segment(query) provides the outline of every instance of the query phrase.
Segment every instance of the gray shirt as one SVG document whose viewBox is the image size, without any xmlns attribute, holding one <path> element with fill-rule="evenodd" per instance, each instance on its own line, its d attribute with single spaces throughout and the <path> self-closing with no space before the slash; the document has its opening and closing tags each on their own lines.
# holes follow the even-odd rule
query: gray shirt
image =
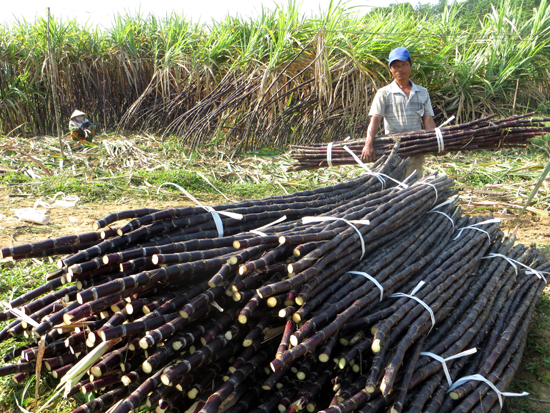
<svg viewBox="0 0 550 413">
<path fill-rule="evenodd" d="M 394 80 L 391 84 L 378 90 L 373 101 L 369 114 L 369 116 L 375 115 L 379 115 L 384 117 L 385 134 L 407 132 L 414 131 L 422 129 L 422 117 L 426 115 L 430 116 L 434 116 L 434 114 L 429 94 L 426 88 L 416 85 L 411 81 L 412 86 L 409 98 L 401 89 Z"/>
</svg>

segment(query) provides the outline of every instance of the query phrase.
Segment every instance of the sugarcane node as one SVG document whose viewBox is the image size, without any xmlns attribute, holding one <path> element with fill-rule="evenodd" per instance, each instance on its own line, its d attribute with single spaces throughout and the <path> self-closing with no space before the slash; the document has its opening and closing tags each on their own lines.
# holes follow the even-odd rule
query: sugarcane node
<svg viewBox="0 0 550 413">
<path fill-rule="evenodd" d="M 372 343 L 371 348 L 373 352 L 373 353 L 377 353 L 381 351 L 381 340 L 379 339 L 374 339 Z"/>
</svg>

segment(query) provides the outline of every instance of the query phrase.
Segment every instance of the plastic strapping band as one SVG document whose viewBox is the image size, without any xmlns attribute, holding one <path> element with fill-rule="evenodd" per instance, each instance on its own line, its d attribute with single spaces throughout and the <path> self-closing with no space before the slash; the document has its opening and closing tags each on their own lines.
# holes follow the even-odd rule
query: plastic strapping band
<svg viewBox="0 0 550 413">
<path fill-rule="evenodd" d="M 5 302 L 1 302 L 2 305 L 7 309 L 15 316 L 19 319 L 34 327 L 38 327 L 40 324 L 27 315 L 17 308 L 13 308 L 10 304 Z"/>
<path fill-rule="evenodd" d="M 440 153 L 444 151 L 444 141 L 442 133 L 440 129 L 441 128 L 435 128 L 435 132 L 437 140 L 438 148 L 438 153 Z"/>
<path fill-rule="evenodd" d="M 235 213 L 223 211 L 215 211 L 212 207 L 203 205 L 202 203 L 195 198 L 187 191 L 179 185 L 172 183 L 164 183 L 158 187 L 157 195 L 161 187 L 165 185 L 171 185 L 177 188 L 185 195 L 191 200 L 211 214 L 214 220 L 219 237 L 223 237 L 224 233 L 223 224 L 221 219 L 220 214 L 234 219 L 242 220 L 244 215 Z"/>
<path fill-rule="evenodd" d="M 287 217 L 286 214 L 278 219 L 277 220 L 265 225 L 254 230 L 251 230 L 248 232 L 253 233 L 264 237 L 268 235 L 266 234 L 260 230 L 265 229 L 284 221 L 288 218 Z"/>
<path fill-rule="evenodd" d="M 329 167 L 331 167 L 333 166 L 332 161 L 332 150 L 333 142 L 329 142 L 327 148 L 327 163 Z"/>
<path fill-rule="evenodd" d="M 430 352 L 421 352 L 420 355 L 429 357 L 433 358 L 441 363 L 446 377 L 450 388 L 453 384 L 446 362 L 455 359 L 459 358 L 473 354 L 477 352 L 476 348 L 471 349 L 467 350 L 453 356 L 447 358 L 443 358 L 440 356 Z"/>
<path fill-rule="evenodd" d="M 440 127 L 435 128 L 435 132 L 437 140 L 438 146 L 438 152 L 440 153 L 444 151 L 444 141 L 442 133 L 440 128 L 444 126 L 448 123 L 455 119 L 455 116 L 452 116 L 439 126 Z"/>
<path fill-rule="evenodd" d="M 434 206 L 437 202 L 438 198 L 438 193 L 437 188 L 433 184 L 423 181 L 422 181 L 418 183 L 420 184 L 418 185 L 422 185 L 422 184 L 431 186 L 434 189 L 435 193 L 435 199 L 433 204 Z"/>
<path fill-rule="evenodd" d="M 433 211 L 440 208 L 444 206 L 452 203 L 456 201 L 458 197 L 454 197 L 456 198 L 451 198 L 444 202 L 438 205 L 437 205 L 430 210 L 431 211 Z"/>
<path fill-rule="evenodd" d="M 369 274 L 365 272 L 355 271 L 348 271 L 348 273 L 353 274 L 360 275 L 366 278 L 372 282 L 380 291 L 380 303 L 383 299 L 383 296 L 384 290 L 383 286 L 373 277 L 369 275 Z"/>
<path fill-rule="evenodd" d="M 499 257 L 504 259 L 513 266 L 515 271 L 516 275 L 518 274 L 518 269 L 517 265 L 519 265 L 527 269 L 526 273 L 529 274 L 533 274 L 537 276 L 538 278 L 542 280 L 547 284 L 547 280 L 546 279 L 542 274 L 542 273 L 520 262 L 510 258 L 502 254 L 494 253 L 490 253 L 490 254 L 484 257 L 482 257 L 482 259 L 486 259 L 495 258 Z"/>
<path fill-rule="evenodd" d="M 429 334 L 435 325 L 435 317 L 432 309 L 423 301 L 419 298 L 415 296 L 414 296 L 420 289 L 424 284 L 424 283 L 425 282 L 421 281 L 410 294 L 400 293 L 395 293 L 390 296 L 393 297 L 398 297 L 396 298 L 404 297 L 412 299 L 416 301 L 420 304 L 429 312 L 431 319 L 432 323 L 432 327 L 430 329 L 428 333 Z"/>
<path fill-rule="evenodd" d="M 450 216 L 445 213 L 440 211 L 436 211 L 432 210 L 433 211 L 429 211 L 426 213 L 437 213 L 442 215 L 449 219 L 452 225 L 453 230 L 454 232 L 454 227 L 455 225 L 453 220 Z"/>
<path fill-rule="evenodd" d="M 344 148 L 354 159 L 366 172 L 367 174 L 377 178 L 382 184 L 382 189 L 386 188 L 385 187 L 385 182 L 383 178 L 384 177 L 393 181 L 399 185 L 402 189 L 407 189 L 408 185 L 393 178 L 385 174 L 372 171 L 372 170 L 365 165 L 350 148 L 344 145 Z"/>
<path fill-rule="evenodd" d="M 471 229 L 479 231 L 485 233 L 488 237 L 490 242 L 490 236 L 488 232 L 479 228 L 477 228 L 477 226 L 482 225 L 493 223 L 500 223 L 502 219 L 498 218 L 494 218 L 496 219 L 492 219 L 481 222 L 470 226 L 464 227 L 460 229 L 458 234 L 457 235 L 454 239 L 455 240 L 459 238 L 464 230 L 469 229 Z"/>
<path fill-rule="evenodd" d="M 354 224 L 366 225 L 370 225 L 370 221 L 366 220 L 355 220 L 349 221 L 343 218 L 331 217 L 303 217 L 301 221 L 305 224 L 314 222 L 333 221 L 342 221 L 349 225 L 358 233 L 359 239 L 361 243 L 362 253 L 360 258 L 360 262 L 362 260 L 365 252 L 365 246 L 362 234 L 359 230 Z"/>
<path fill-rule="evenodd" d="M 451 386 L 447 392 L 448 393 L 465 383 L 471 380 L 484 382 L 486 384 L 493 390 L 496 392 L 498 397 L 501 408 L 503 407 L 503 401 L 502 396 L 511 397 L 523 397 L 529 395 L 529 392 L 517 393 L 502 392 L 490 381 L 484 377 L 479 374 L 474 374 L 476 375 L 466 376 L 458 380 Z"/>
</svg>

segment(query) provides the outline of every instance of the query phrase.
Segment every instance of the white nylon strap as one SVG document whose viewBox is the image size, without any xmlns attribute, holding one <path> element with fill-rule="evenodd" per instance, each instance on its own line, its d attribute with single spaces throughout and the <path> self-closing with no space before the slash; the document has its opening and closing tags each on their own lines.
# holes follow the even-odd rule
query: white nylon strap
<svg viewBox="0 0 550 413">
<path fill-rule="evenodd" d="M 264 237 L 268 235 L 263 232 L 260 230 L 265 229 L 284 221 L 288 218 L 287 217 L 286 214 L 275 221 L 260 227 L 254 230 L 251 230 L 248 232 L 253 233 Z"/>
<path fill-rule="evenodd" d="M 502 392 L 490 381 L 484 377 L 479 374 L 474 374 L 476 375 L 466 376 L 458 380 L 449 388 L 448 393 L 465 383 L 471 380 L 484 382 L 486 384 L 493 390 L 496 392 L 498 397 L 501 408 L 503 407 L 503 401 L 502 396 L 511 397 L 523 397 L 529 395 L 529 392 L 516 393 Z"/>
<path fill-rule="evenodd" d="M 327 146 L 327 163 L 329 167 L 333 167 L 332 160 L 332 150 L 333 142 L 329 142 Z"/>
<path fill-rule="evenodd" d="M 470 226 L 464 227 L 460 229 L 458 234 L 457 235 L 454 239 L 455 240 L 459 238 L 464 230 L 469 229 L 471 229 L 479 231 L 485 233 L 488 237 L 490 242 L 490 236 L 488 232 L 479 228 L 476 227 L 478 226 L 493 223 L 500 223 L 502 219 L 498 218 L 494 218 L 496 219 L 492 219 L 481 222 Z"/>
<path fill-rule="evenodd" d="M 382 178 L 384 177 L 393 181 L 399 185 L 402 189 L 407 189 L 408 185 L 393 178 L 392 177 L 382 173 L 378 173 L 373 171 L 365 165 L 355 153 L 345 145 L 344 148 L 354 159 L 366 172 L 367 174 L 372 176 L 376 178 L 380 181 L 382 185 L 382 189 L 386 188 L 385 187 L 385 180 Z"/>
<path fill-rule="evenodd" d="M 428 213 L 437 213 L 442 215 L 449 219 L 452 225 L 453 230 L 454 232 L 454 227 L 455 225 L 453 219 L 448 215 L 447 214 L 440 211 L 436 211 L 432 210 L 427 212 Z"/>
<path fill-rule="evenodd" d="M 26 322 L 27 324 L 32 326 L 35 327 L 39 326 L 40 324 L 27 315 L 19 309 L 17 308 L 12 307 L 9 303 L 5 302 L 0 302 L 0 303 L 15 316 L 19 319 Z"/>
<path fill-rule="evenodd" d="M 448 123 L 455 119 L 455 116 L 451 116 L 451 117 L 447 119 L 444 123 L 442 123 L 439 127 L 435 128 L 435 130 L 438 146 L 438 152 L 440 153 L 444 151 L 444 142 L 442 133 L 440 128 L 444 126 Z"/>
<path fill-rule="evenodd" d="M 400 293 L 395 293 L 390 296 L 391 297 L 404 297 L 412 299 L 416 301 L 420 304 L 429 312 L 431 319 L 432 323 L 432 327 L 430 329 L 428 333 L 429 334 L 435 325 L 435 317 L 433 311 L 427 304 L 417 297 L 413 295 L 416 294 L 424 284 L 424 283 L 425 282 L 421 281 L 410 294 Z"/>
<path fill-rule="evenodd" d="M 350 221 L 343 218 L 331 217 L 324 217 L 303 217 L 301 221 L 305 224 L 314 222 L 333 221 L 342 221 L 349 225 L 358 233 L 359 239 L 361 243 L 362 253 L 359 261 L 362 261 L 365 251 L 365 246 L 362 234 L 359 230 L 354 224 L 366 225 L 370 225 L 370 220 L 352 220 Z"/>
<path fill-rule="evenodd" d="M 433 204 L 434 206 L 437 202 L 438 198 L 438 192 L 436 186 L 428 182 L 422 181 L 418 182 L 419 185 L 423 185 L 422 184 L 431 186 L 434 189 L 435 193 L 435 199 Z"/>
<path fill-rule="evenodd" d="M 458 195 L 457 197 L 451 198 L 450 198 L 446 201 L 438 205 L 437 205 L 430 210 L 431 211 L 433 211 L 442 207 L 446 205 L 450 204 L 454 202 L 458 199 Z"/>
<path fill-rule="evenodd" d="M 547 284 L 547 280 L 542 274 L 542 272 L 535 270 L 528 266 L 520 262 L 510 258 L 502 254 L 491 253 L 485 257 L 482 257 L 482 259 L 498 258 L 502 258 L 512 265 L 515 271 L 516 275 L 518 274 L 518 269 L 517 264 L 527 269 L 526 274 L 535 274 L 538 278 L 542 280 Z"/>
<path fill-rule="evenodd" d="M 212 207 L 204 205 L 194 197 L 187 191 L 179 185 L 173 183 L 164 183 L 158 187 L 157 194 L 159 193 L 161 187 L 167 185 L 171 185 L 177 188 L 185 195 L 191 200 L 211 214 L 214 220 L 219 237 L 223 237 L 224 233 L 223 224 L 221 219 L 220 214 L 234 219 L 242 220 L 244 215 L 235 213 L 223 211 L 215 211 Z"/>
<path fill-rule="evenodd" d="M 453 356 L 447 358 L 443 358 L 440 356 L 430 352 L 421 352 L 420 355 L 429 357 L 433 358 L 441 363 L 446 377 L 450 388 L 453 384 L 446 362 L 455 359 L 459 358 L 473 354 L 477 352 L 476 347 L 471 349 L 467 350 Z"/>
<path fill-rule="evenodd" d="M 348 273 L 353 274 L 360 275 L 366 278 L 372 282 L 380 291 L 380 303 L 383 299 L 383 296 L 384 290 L 383 286 L 373 277 L 367 273 L 366 272 L 354 271 L 348 271 Z"/>
</svg>

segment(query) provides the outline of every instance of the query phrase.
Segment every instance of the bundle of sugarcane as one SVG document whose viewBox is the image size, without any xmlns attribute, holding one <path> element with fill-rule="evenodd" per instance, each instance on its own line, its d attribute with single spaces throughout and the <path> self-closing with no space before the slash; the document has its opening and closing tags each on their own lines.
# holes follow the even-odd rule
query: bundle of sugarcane
<svg viewBox="0 0 550 413">
<path fill-rule="evenodd" d="M 95 223 L 100 235 L 86 234 L 2 249 L 2 255 L 17 258 L 58 254 L 60 248 L 74 248 L 44 285 L 15 298 L 0 316 L 4 321 L 19 317 L 0 332 L 0 341 L 26 333 L 36 341 L 18 348 L 4 358 L 7 363 L 20 356 L 20 362 L 0 367 L 0 375 L 14 374 L 18 382 L 42 365 L 61 381 L 66 397 L 79 392 L 99 392 L 94 400 L 77 408 L 76 412 L 102 412 L 112 407 L 116 413 L 130 412 L 145 403 L 161 412 L 169 410 L 255 412 L 314 410 L 347 411 L 376 411 L 392 405 L 396 411 L 414 411 L 420 400 L 441 400 L 433 412 L 445 403 L 455 408 L 460 398 L 476 407 L 469 397 L 483 393 L 483 407 L 494 394 L 467 382 L 447 396 L 441 363 L 434 363 L 420 352 L 427 350 L 448 358 L 475 344 L 483 356 L 448 362 L 451 380 L 477 372 L 502 390 L 508 385 L 523 349 L 526 328 L 544 283 L 523 268 L 546 270 L 537 251 L 513 246 L 513 239 L 502 239 L 497 222 L 484 218 L 463 216 L 451 200 L 453 180 L 432 176 L 408 185 L 400 183 L 406 163 L 391 155 L 376 171 L 352 181 L 313 191 L 216 207 L 205 214 L 202 208 L 130 211 L 111 215 Z M 251 230 L 285 216 L 289 219 L 258 230 Z M 126 218 L 137 218 L 118 228 L 107 227 Z M 333 379 L 337 393 L 326 391 Z M 245 215 L 225 217 L 222 212 Z M 406 296 L 393 295 L 414 290 Z"/>
<path fill-rule="evenodd" d="M 529 145 L 529 139 L 549 133 L 550 127 L 545 125 L 550 119 L 544 118 L 533 119 L 529 118 L 537 112 L 520 115 L 495 120 L 496 114 L 469 123 L 442 127 L 437 130 L 424 130 L 412 132 L 392 134 L 378 137 L 373 141 L 377 159 L 392 150 L 395 141 L 400 141 L 399 155 L 405 157 L 416 155 L 434 155 L 450 152 L 498 149 L 523 148 Z M 365 138 L 334 142 L 327 144 L 317 144 L 310 146 L 293 146 L 291 155 L 297 163 L 293 165 L 292 170 L 305 170 L 325 167 L 356 164 L 355 156 L 360 158 L 365 142 Z"/>
</svg>

